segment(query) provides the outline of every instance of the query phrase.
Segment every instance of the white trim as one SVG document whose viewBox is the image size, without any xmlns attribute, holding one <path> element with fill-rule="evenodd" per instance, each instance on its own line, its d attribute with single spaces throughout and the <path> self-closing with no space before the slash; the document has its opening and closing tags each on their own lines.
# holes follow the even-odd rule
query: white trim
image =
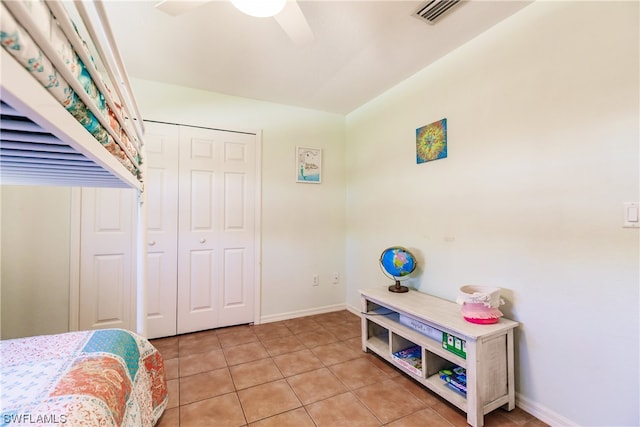
<svg viewBox="0 0 640 427">
<path fill-rule="evenodd" d="M 520 393 L 516 393 L 516 406 L 537 418 L 545 423 L 555 427 L 573 426 L 579 426 L 579 424 L 572 421 L 550 409 L 542 405 L 527 398 Z"/>
<path fill-rule="evenodd" d="M 81 236 L 81 205 L 82 193 L 80 187 L 71 187 L 70 216 L 70 237 L 69 260 L 69 320 L 68 325 L 69 331 L 79 331 L 79 309 L 80 287 L 80 262 L 81 250 L 80 246 Z"/>
<path fill-rule="evenodd" d="M 355 306 L 348 305 L 347 304 L 345 308 L 352 313 L 358 316 L 358 317 L 362 317 L 362 314 L 360 308 Z"/>
<path fill-rule="evenodd" d="M 137 191 L 136 198 L 134 203 L 135 211 L 135 225 L 134 245 L 133 252 L 135 257 L 132 263 L 132 267 L 135 272 L 135 279 L 131 282 L 135 284 L 132 299 L 132 324 L 135 324 L 135 329 L 138 334 L 144 337 L 148 337 L 147 322 L 147 311 L 146 307 L 147 293 L 147 240 L 147 217 L 146 192 Z M 143 176 L 146 176 L 146 162 L 142 165 L 143 171 Z"/>
<path fill-rule="evenodd" d="M 2 269 L 2 238 L 1 240 L 2 232 L 2 185 L 0 185 L 0 307 L 2 307 L 1 294 L 2 296 L 2 273 L 1 275 Z M 2 332 L 2 317 L 0 314 L 0 341 L 3 337 Z"/>
<path fill-rule="evenodd" d="M 253 297 L 254 313 L 253 319 L 255 324 L 262 324 L 261 313 L 261 277 L 262 273 L 261 268 L 262 264 L 261 259 L 261 238 L 262 212 L 261 208 L 262 204 L 261 192 L 262 186 L 262 131 L 260 130 L 255 133 L 256 142 L 255 147 L 255 183 L 254 216 L 254 293 Z"/>
<path fill-rule="evenodd" d="M 283 320 L 287 320 L 302 317 L 319 314 L 321 314 L 343 310 L 347 308 L 345 304 L 337 304 L 333 305 L 315 308 L 295 311 L 263 316 L 260 320 L 260 323 L 269 323 Z"/>
<path fill-rule="evenodd" d="M 233 126 L 219 126 L 207 124 L 208 125 L 198 124 L 191 124 L 184 122 L 176 122 L 159 119 L 146 118 L 142 121 L 147 122 L 187 127 L 221 131 L 235 133 L 239 133 L 255 135 L 261 137 L 262 133 L 262 129 L 250 128 L 237 128 Z"/>
</svg>

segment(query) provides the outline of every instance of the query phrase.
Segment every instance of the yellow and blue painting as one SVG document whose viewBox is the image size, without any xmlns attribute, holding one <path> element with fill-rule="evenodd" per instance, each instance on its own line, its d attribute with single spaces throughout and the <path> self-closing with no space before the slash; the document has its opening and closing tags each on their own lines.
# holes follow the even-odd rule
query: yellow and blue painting
<svg viewBox="0 0 640 427">
<path fill-rule="evenodd" d="M 440 120 L 416 129 L 416 160 L 418 164 L 447 157 L 447 118 Z"/>
</svg>

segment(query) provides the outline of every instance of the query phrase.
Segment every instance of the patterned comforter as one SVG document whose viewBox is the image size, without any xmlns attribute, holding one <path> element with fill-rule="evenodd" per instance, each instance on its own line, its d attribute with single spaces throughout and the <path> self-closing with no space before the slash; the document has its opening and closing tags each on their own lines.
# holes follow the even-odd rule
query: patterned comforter
<svg viewBox="0 0 640 427">
<path fill-rule="evenodd" d="M 145 339 L 129 331 L 119 329 L 95 330 L 0 341 L 0 426 L 37 425 L 88 426 L 154 426 L 166 407 L 168 399 L 163 359 L 158 351 Z"/>
</svg>

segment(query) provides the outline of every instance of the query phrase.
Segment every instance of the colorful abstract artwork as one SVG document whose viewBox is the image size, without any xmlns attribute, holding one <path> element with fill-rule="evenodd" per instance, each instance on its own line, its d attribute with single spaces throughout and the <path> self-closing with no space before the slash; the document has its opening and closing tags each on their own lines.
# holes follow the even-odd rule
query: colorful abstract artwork
<svg viewBox="0 0 640 427">
<path fill-rule="evenodd" d="M 418 164 L 447 157 L 447 118 L 443 119 L 416 129 L 416 160 Z"/>
</svg>

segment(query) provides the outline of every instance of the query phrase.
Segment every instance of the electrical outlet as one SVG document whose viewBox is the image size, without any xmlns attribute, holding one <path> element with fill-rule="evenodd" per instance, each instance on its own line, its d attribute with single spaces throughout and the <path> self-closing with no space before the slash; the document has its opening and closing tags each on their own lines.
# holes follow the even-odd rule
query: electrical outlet
<svg viewBox="0 0 640 427">
<path fill-rule="evenodd" d="M 629 202 L 623 204 L 624 208 L 624 220 L 623 227 L 628 228 L 640 228 L 640 203 L 634 202 L 636 203 Z"/>
<path fill-rule="evenodd" d="M 335 284 L 339 284 L 340 278 L 339 273 L 335 272 L 334 272 L 331 277 L 332 277 L 332 283 Z"/>
<path fill-rule="evenodd" d="M 316 273 L 314 276 L 313 274 L 313 280 L 312 285 L 314 286 L 318 286 L 319 284 L 319 277 Z"/>
</svg>

